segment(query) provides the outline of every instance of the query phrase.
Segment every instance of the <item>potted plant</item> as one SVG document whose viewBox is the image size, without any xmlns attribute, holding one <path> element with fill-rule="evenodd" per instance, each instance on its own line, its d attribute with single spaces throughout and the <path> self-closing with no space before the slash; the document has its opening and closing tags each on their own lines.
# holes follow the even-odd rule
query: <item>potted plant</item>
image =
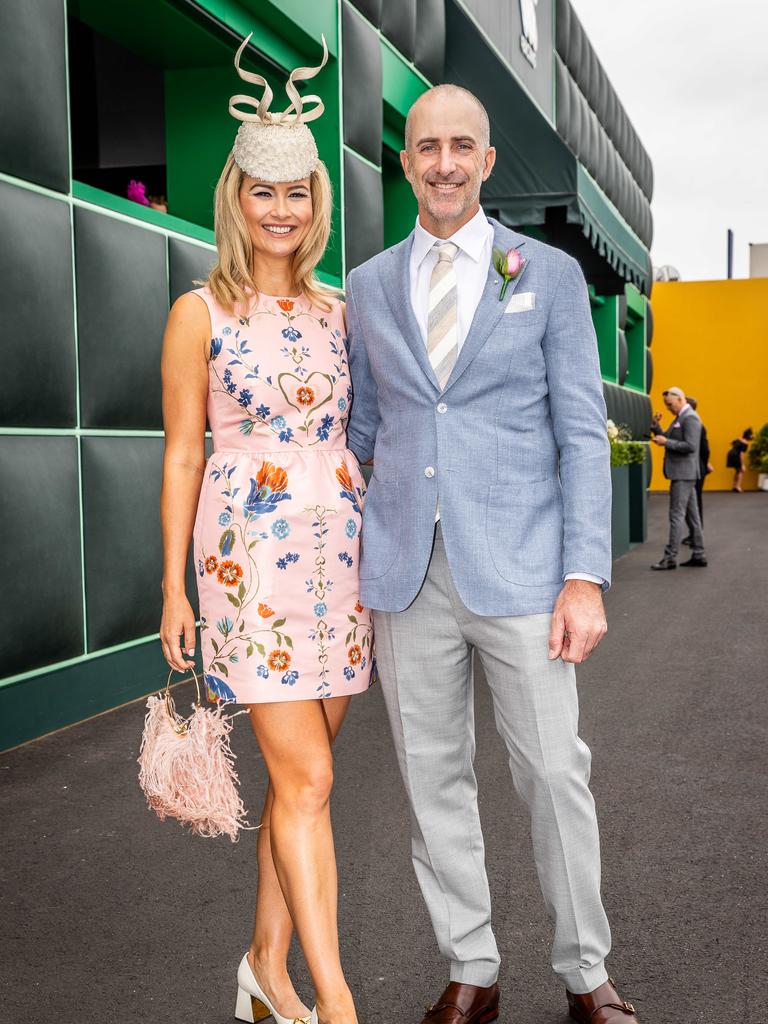
<svg viewBox="0 0 768 1024">
<path fill-rule="evenodd" d="M 616 425 L 610 418 L 607 422 L 607 431 L 610 444 L 610 457 L 613 499 L 612 508 L 612 549 L 614 558 L 626 553 L 633 542 L 645 541 L 645 493 L 643 467 L 646 457 L 647 443 L 632 441 L 630 428 L 623 424 Z"/>
<path fill-rule="evenodd" d="M 748 467 L 758 473 L 758 489 L 768 492 L 768 424 L 765 424 L 753 439 L 747 453 Z"/>
</svg>

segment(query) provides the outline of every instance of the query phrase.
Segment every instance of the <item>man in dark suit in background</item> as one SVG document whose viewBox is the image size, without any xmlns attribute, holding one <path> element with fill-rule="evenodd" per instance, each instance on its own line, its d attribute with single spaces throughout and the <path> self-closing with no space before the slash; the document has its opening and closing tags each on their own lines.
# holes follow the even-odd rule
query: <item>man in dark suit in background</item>
<svg viewBox="0 0 768 1024">
<path fill-rule="evenodd" d="M 706 427 L 702 422 L 699 456 L 700 475 L 696 482 L 695 489 L 698 505 L 700 521 L 703 529 L 703 488 L 706 476 L 714 470 L 710 462 L 710 450 Z M 688 535 L 684 537 L 681 543 L 690 546 L 692 542 L 692 525 L 690 515 L 686 512 L 686 521 L 688 528 Z M 697 412 L 697 401 L 694 397 L 686 396 L 688 404 Z"/>
<path fill-rule="evenodd" d="M 695 487 L 700 474 L 699 454 L 702 423 L 697 414 L 686 400 L 685 392 L 681 388 L 673 387 L 663 392 L 664 401 L 667 408 L 673 415 L 673 422 L 665 432 L 658 426 L 662 414 L 655 414 L 651 427 L 652 440 L 665 448 L 664 461 L 664 476 L 670 480 L 670 528 L 669 539 L 662 558 L 650 567 L 655 570 L 675 569 L 677 565 L 677 556 L 687 512 L 692 517 L 692 557 L 681 565 L 688 567 L 703 567 L 707 566 Z"/>
</svg>

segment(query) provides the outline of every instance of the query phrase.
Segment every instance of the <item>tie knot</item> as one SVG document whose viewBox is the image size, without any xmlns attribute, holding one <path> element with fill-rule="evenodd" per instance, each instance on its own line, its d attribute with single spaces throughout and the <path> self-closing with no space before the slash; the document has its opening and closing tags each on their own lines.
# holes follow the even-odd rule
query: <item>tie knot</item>
<svg viewBox="0 0 768 1024">
<path fill-rule="evenodd" d="M 459 251 L 459 247 L 455 243 L 449 242 L 442 243 L 434 243 L 438 254 L 438 262 L 453 262 Z"/>
</svg>

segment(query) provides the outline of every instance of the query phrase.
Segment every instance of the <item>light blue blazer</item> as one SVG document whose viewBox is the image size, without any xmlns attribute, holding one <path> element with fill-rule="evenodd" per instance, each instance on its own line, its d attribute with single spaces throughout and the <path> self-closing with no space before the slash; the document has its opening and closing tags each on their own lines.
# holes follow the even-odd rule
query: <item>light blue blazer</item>
<svg viewBox="0 0 768 1024">
<path fill-rule="evenodd" d="M 494 229 L 494 245 L 504 250 L 519 246 L 526 263 L 500 302 L 501 278 L 490 263 L 482 298 L 445 390 L 439 389 L 410 301 L 409 258 L 413 235 L 353 270 L 348 276 L 346 310 L 350 366 L 354 395 L 348 427 L 348 445 L 362 463 L 375 459 L 364 507 L 360 569 L 361 601 L 370 608 L 400 612 L 414 600 L 424 580 L 431 553 L 438 497 L 444 543 L 456 588 L 468 609 L 483 615 L 519 615 L 552 611 L 566 572 L 586 572 L 611 581 L 611 485 L 606 417 L 596 341 L 585 280 L 577 262 L 563 251 L 522 235 L 488 218 Z"/>
</svg>

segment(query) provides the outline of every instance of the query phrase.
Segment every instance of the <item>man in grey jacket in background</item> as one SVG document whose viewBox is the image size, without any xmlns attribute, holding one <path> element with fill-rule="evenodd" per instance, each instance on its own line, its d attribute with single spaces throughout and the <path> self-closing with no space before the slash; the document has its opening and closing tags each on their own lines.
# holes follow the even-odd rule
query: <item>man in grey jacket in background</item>
<svg viewBox="0 0 768 1024">
<path fill-rule="evenodd" d="M 699 454 L 702 426 L 700 418 L 686 399 L 685 393 L 680 387 L 672 387 L 662 392 L 667 409 L 673 414 L 673 422 L 665 432 L 659 426 L 660 414 L 655 414 L 651 429 L 653 442 L 665 447 L 663 468 L 665 477 L 670 480 L 670 528 L 669 539 L 661 560 L 650 567 L 655 570 L 676 569 L 677 557 L 687 513 L 691 527 L 692 558 L 680 564 L 686 567 L 705 567 L 707 563 L 704 547 L 702 527 L 696 492 L 696 482 L 700 475 Z"/>
</svg>

